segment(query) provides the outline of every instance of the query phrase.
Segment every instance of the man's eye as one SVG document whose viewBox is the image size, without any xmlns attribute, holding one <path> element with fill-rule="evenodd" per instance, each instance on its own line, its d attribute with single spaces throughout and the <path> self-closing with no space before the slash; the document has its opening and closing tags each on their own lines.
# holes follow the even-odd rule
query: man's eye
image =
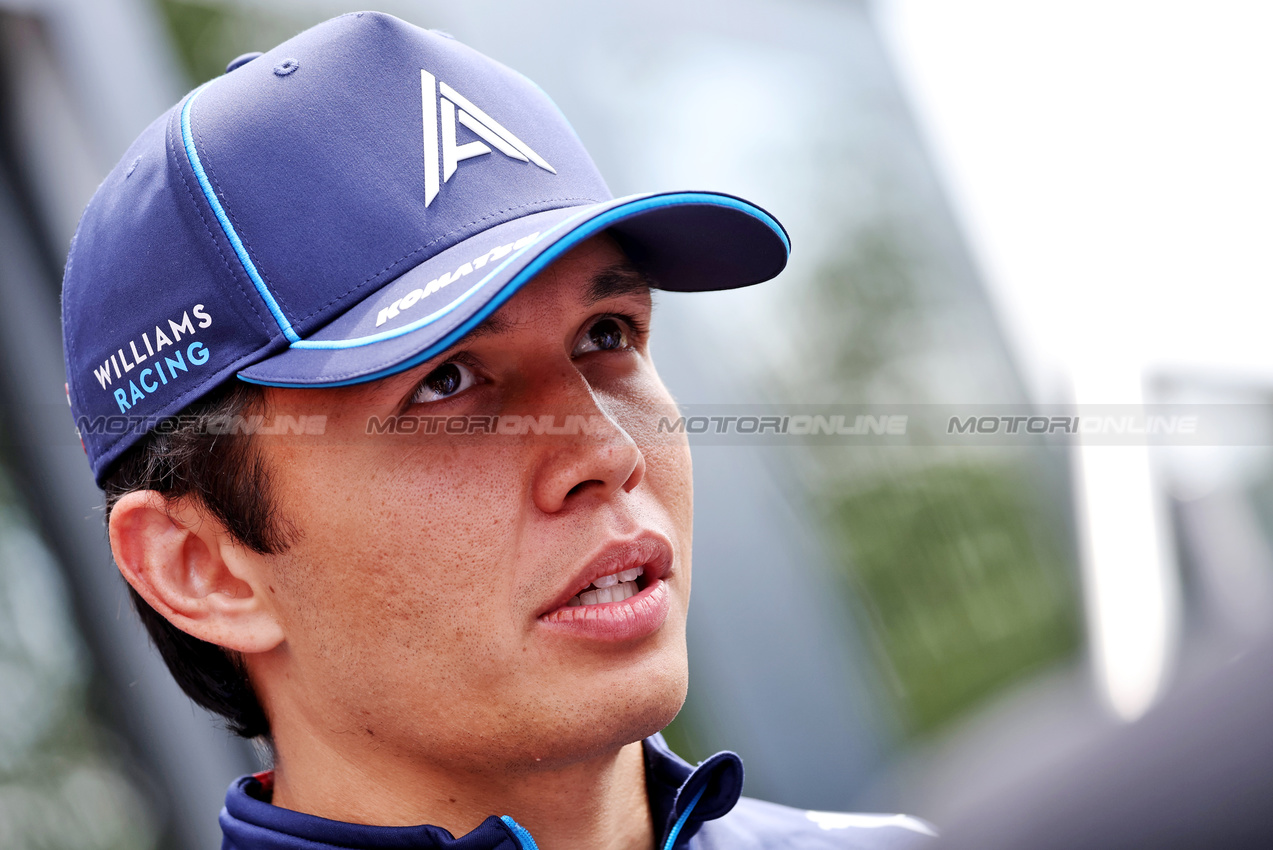
<svg viewBox="0 0 1273 850">
<path fill-rule="evenodd" d="M 614 318 L 604 317 L 593 323 L 584 333 L 571 355 L 577 356 L 594 351 L 606 351 L 622 349 L 629 347 L 630 343 L 627 332 L 620 321 Z"/>
<path fill-rule="evenodd" d="M 442 400 L 473 386 L 476 381 L 475 376 L 469 368 L 458 362 L 451 361 L 442 365 L 427 375 L 417 389 L 411 400 L 412 404 L 426 403 Z"/>
</svg>

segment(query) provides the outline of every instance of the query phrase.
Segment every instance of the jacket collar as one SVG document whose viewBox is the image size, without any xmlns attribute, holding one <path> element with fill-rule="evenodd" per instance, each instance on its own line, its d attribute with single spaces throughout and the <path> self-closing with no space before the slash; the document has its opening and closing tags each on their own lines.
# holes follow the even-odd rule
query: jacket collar
<svg viewBox="0 0 1273 850">
<path fill-rule="evenodd" d="M 327 847 L 409 850 L 533 850 L 533 844 L 517 836 L 527 834 L 509 818 L 489 817 L 472 831 L 458 838 L 437 826 L 381 827 L 339 822 L 276 807 L 267 802 L 273 775 L 268 772 L 239 778 L 229 788 L 219 821 L 224 835 L 223 850 L 320 850 Z M 743 776 L 742 762 L 734 752 L 720 752 L 694 768 L 670 750 L 660 733 L 643 740 L 647 792 L 660 850 L 685 846 L 705 821 L 719 818 L 731 810 L 741 795 Z"/>
<path fill-rule="evenodd" d="M 722 751 L 693 767 L 671 750 L 660 733 L 643 740 L 647 793 L 655 830 L 660 836 L 656 848 L 683 846 L 696 833 L 704 822 L 722 817 L 733 808 L 741 795 L 744 775 L 741 759 L 734 752 Z M 671 834 L 679 820 L 682 824 L 677 837 Z M 669 837 L 674 837 L 675 841 L 669 844 Z"/>
</svg>

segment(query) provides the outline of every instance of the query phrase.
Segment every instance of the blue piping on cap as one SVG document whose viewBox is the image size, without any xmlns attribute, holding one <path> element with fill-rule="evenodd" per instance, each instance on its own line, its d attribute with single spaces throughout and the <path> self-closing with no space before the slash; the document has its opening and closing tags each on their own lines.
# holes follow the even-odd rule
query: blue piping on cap
<svg viewBox="0 0 1273 850">
<path fill-rule="evenodd" d="M 631 214 L 654 208 L 703 203 L 740 209 L 750 214 L 772 228 L 782 239 L 789 253 L 790 245 L 782 229 L 769 217 L 756 207 L 722 196 L 693 193 L 678 193 L 674 195 L 662 195 L 635 201 L 610 210 L 564 237 L 533 262 L 507 285 L 517 288 L 525 284 L 522 278 L 529 270 L 532 277 L 548 263 L 541 261 L 551 253 L 550 261 L 598 231 Z M 402 336 L 433 323 L 451 312 L 536 244 L 544 242 L 551 234 L 588 212 L 584 210 L 557 224 L 511 256 L 444 308 L 398 328 L 347 340 L 300 340 L 292 343 L 291 348 L 333 350 L 356 348 Z"/>
<path fill-rule="evenodd" d="M 355 348 L 399 337 L 433 323 L 454 310 L 512 263 L 552 233 L 584 214 L 586 209 L 559 223 L 549 230 L 511 255 L 493 270 L 448 305 L 430 314 L 401 327 L 361 337 L 345 340 L 300 340 L 293 343 L 290 348 L 330 350 L 338 350 Z"/>
<path fill-rule="evenodd" d="M 188 96 L 181 110 L 181 130 L 184 147 L 190 164 L 205 197 L 213 211 L 223 231 L 234 250 L 244 270 L 272 314 L 284 336 L 292 343 L 300 340 L 272 293 L 260 275 L 215 193 L 206 174 L 195 146 L 190 127 L 190 110 L 194 101 L 211 82 L 202 85 Z"/>
<path fill-rule="evenodd" d="M 706 204 L 736 209 L 744 212 L 768 226 L 780 237 L 786 250 L 790 253 L 790 241 L 782 227 L 762 209 L 728 196 L 703 193 L 688 192 L 643 197 L 610 210 L 584 223 L 558 240 L 513 277 L 487 304 L 441 339 L 413 357 L 371 374 L 351 379 L 319 383 L 286 383 L 260 380 L 240 375 L 240 380 L 261 385 L 283 387 L 330 388 L 360 384 L 399 373 L 428 360 L 449 348 L 492 314 L 538 273 L 576 245 L 618 221 L 648 209 L 695 204 Z M 294 342 L 292 348 L 344 349 L 367 345 L 414 331 L 449 311 L 452 305 L 397 329 L 351 340 L 319 340 Z M 489 281 L 516 258 L 511 257 L 459 297 L 465 299 Z M 573 216 L 546 232 L 537 242 L 571 221 Z"/>
</svg>

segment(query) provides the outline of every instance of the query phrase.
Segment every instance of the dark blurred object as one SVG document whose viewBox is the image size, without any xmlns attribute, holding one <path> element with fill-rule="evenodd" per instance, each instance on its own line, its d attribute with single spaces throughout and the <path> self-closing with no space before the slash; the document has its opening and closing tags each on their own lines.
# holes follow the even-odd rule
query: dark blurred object
<svg viewBox="0 0 1273 850">
<path fill-rule="evenodd" d="M 1058 767 L 967 816 L 944 832 L 941 850 L 998 850 L 1002 848 L 1111 850 L 1115 848 L 1273 848 L 1273 642 L 1264 641 L 1213 674 L 1168 699 L 1139 722 L 1104 735 Z"/>
<path fill-rule="evenodd" d="M 1 550 L 11 613 L 0 612 L 0 629 L 15 649 L 0 646 L 0 735 L 10 746 L 0 745 L 0 848 L 73 847 L 79 850 L 210 850 L 221 845 L 216 817 L 229 780 L 258 766 L 246 743 L 231 738 L 180 692 L 129 609 L 126 586 L 114 567 L 102 521 L 102 495 L 91 479 L 65 398 L 58 295 L 65 250 L 79 214 L 107 167 L 120 157 L 130 140 L 186 88 L 151 9 L 134 0 L 38 0 L 0 6 L 0 336 L 0 473 L 10 484 L 9 540 L 39 535 L 27 551 L 44 551 L 46 559 Z M 47 584 L 66 588 L 64 605 L 39 592 L 44 608 L 19 602 L 42 570 Z M 57 664 L 48 634 L 60 631 L 63 641 L 80 648 L 77 669 Z M 43 729 L 17 747 L 22 729 Z M 25 722 L 6 718 L 4 708 L 16 708 Z"/>
</svg>

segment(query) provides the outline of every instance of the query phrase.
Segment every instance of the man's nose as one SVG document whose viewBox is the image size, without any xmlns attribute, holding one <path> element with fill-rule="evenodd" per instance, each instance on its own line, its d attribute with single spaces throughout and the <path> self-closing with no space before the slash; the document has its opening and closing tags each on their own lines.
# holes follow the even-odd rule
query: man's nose
<svg viewBox="0 0 1273 850">
<path fill-rule="evenodd" d="M 572 366 L 566 366 L 551 374 L 541 374 L 535 381 L 535 397 L 549 409 L 554 425 L 566 433 L 534 437 L 542 446 L 532 485 L 532 495 L 537 508 L 546 513 L 556 513 L 587 502 L 607 500 L 618 491 L 631 492 L 645 475 L 645 459 L 635 440 L 616 419 L 582 374 Z"/>
</svg>

